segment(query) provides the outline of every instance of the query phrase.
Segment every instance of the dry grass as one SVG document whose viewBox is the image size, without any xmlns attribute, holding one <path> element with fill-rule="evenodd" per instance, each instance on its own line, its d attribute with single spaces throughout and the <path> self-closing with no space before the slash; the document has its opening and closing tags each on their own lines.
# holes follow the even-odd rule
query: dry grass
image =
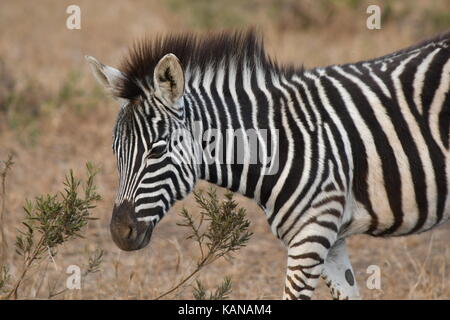
<svg viewBox="0 0 450 320">
<path fill-rule="evenodd" d="M 65 173 L 71 168 L 81 174 L 85 161 L 91 161 L 102 168 L 97 181 L 103 200 L 94 213 L 99 219 L 88 224 L 86 239 L 74 241 L 62 249 L 55 262 L 49 261 L 45 268 L 29 277 L 22 292 L 22 298 L 46 298 L 54 285 L 65 282 L 67 265 L 83 262 L 82 257 L 98 248 L 106 250 L 101 271 L 85 279 L 82 290 L 69 291 L 57 297 L 67 299 L 149 299 L 168 288 L 188 269 L 198 253 L 193 243 L 185 240 L 184 230 L 175 224 L 181 220 L 177 214 L 183 206 L 194 211 L 194 202 L 191 196 L 176 205 L 158 227 L 149 246 L 140 252 L 122 253 L 111 241 L 108 227 L 117 181 L 114 159 L 111 152 L 111 134 L 117 110 L 116 105 L 99 92 L 83 59 L 84 54 L 90 54 L 109 64 L 116 64 L 134 38 L 146 34 L 196 28 L 258 25 L 264 33 L 269 52 L 284 62 L 304 63 L 306 67 L 351 61 L 377 56 L 405 46 L 450 26 L 449 19 L 443 13 L 448 11 L 448 1 L 421 1 L 410 6 L 389 2 L 391 13 L 380 31 L 372 31 L 365 29 L 365 2 L 357 1 L 332 2 L 334 6 L 324 6 L 324 1 L 284 1 L 275 8 L 271 6 L 275 1 L 252 1 L 253 6 L 229 13 L 221 2 L 189 1 L 170 1 L 166 4 L 155 1 L 76 1 L 82 11 L 82 30 L 74 31 L 65 29 L 66 7 L 75 1 L 42 1 L 6 0 L 0 3 L 0 59 L 8 70 L 3 72 L 0 65 L 0 159 L 6 159 L 8 153 L 14 154 L 15 164 L 8 178 L 7 208 L 4 227 L 9 248 L 8 255 L 12 274 L 16 274 L 17 257 L 12 247 L 23 211 L 24 199 L 57 190 Z M 437 229 L 421 235 L 386 240 L 360 236 L 349 239 L 350 252 L 363 297 L 367 299 L 450 299 L 449 269 L 450 265 L 450 224 Z M 232 262 L 221 261 L 205 270 L 199 277 L 209 287 L 219 285 L 224 275 L 230 275 L 234 284 L 231 299 L 277 299 L 281 297 L 284 281 L 286 253 L 282 245 L 270 232 L 263 213 L 252 201 L 238 196 L 239 203 L 247 208 L 254 234 L 249 244 Z M 382 273 L 382 290 L 368 290 L 365 285 L 367 267 L 373 264 L 380 265 Z M 16 112 L 4 112 L 5 96 L 10 90 L 21 97 L 16 105 Z M 322 283 L 316 293 L 316 298 L 331 298 Z M 215 19 L 202 21 L 206 14 L 216 18 L 227 14 L 235 19 Z M 186 289 L 177 298 L 192 298 L 191 289 Z"/>
</svg>

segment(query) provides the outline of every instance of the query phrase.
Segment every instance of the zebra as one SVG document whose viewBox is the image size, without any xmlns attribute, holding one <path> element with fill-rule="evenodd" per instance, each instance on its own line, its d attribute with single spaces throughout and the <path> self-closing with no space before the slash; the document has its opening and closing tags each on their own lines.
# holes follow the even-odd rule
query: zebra
<svg viewBox="0 0 450 320">
<path fill-rule="evenodd" d="M 188 32 L 161 35 L 136 42 L 117 69 L 103 64 L 91 56 L 86 56 L 95 78 L 120 105 L 113 135 L 113 147 L 119 174 L 119 185 L 111 219 L 110 230 L 114 241 L 122 250 L 137 250 L 146 246 L 156 225 L 175 202 L 188 196 L 198 180 L 205 180 L 255 200 L 265 213 L 272 232 L 284 243 L 288 255 L 283 299 L 311 299 L 320 278 L 324 278 L 334 299 L 361 299 L 347 251 L 346 238 L 357 233 L 378 237 L 399 236 L 420 233 L 442 224 L 450 218 L 450 46 L 450 32 L 399 51 L 372 60 L 308 69 L 291 65 L 281 65 L 267 55 L 260 33 L 248 30 L 200 35 Z M 205 150 L 212 140 L 226 139 L 228 130 L 253 129 L 257 134 L 262 161 L 250 164 L 249 155 L 256 152 L 246 136 L 242 141 L 243 159 L 239 164 L 229 160 L 234 157 L 229 148 L 222 148 L 222 159 L 208 160 Z M 223 135 L 195 134 L 195 126 L 200 133 L 213 129 Z M 269 165 L 269 156 L 277 160 L 278 168 L 274 161 Z M 266 142 L 259 134 L 267 132 Z"/>
</svg>

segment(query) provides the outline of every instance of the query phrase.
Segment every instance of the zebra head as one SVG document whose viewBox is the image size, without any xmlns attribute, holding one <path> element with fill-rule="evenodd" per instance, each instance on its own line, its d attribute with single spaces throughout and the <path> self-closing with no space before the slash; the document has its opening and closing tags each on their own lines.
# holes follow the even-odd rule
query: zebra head
<svg viewBox="0 0 450 320">
<path fill-rule="evenodd" d="M 145 81 L 133 81 L 138 93 L 132 99 L 122 92 L 132 79 L 127 73 L 103 64 L 92 57 L 86 57 L 96 78 L 121 105 L 113 136 L 113 151 L 116 157 L 119 176 L 119 187 L 113 210 L 110 226 L 112 237 L 117 246 L 123 250 L 129 251 L 143 248 L 149 243 L 153 229 L 157 223 L 169 209 L 175 201 L 181 199 L 192 190 L 196 180 L 196 171 L 193 160 L 193 140 L 187 129 L 184 106 L 184 77 L 183 70 L 176 56 L 172 54 L 168 54 L 161 58 Z"/>
</svg>

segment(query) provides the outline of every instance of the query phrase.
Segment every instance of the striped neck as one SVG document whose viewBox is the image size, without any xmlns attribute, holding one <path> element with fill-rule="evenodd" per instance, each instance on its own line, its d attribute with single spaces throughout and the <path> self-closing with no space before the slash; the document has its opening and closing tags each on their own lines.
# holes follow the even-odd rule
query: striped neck
<svg viewBox="0 0 450 320">
<path fill-rule="evenodd" d="M 286 145 L 286 140 L 292 132 L 279 129 L 290 126 L 294 116 L 289 114 L 288 101 L 284 87 L 287 81 L 282 72 L 265 70 L 257 67 L 252 69 L 244 66 L 240 67 L 231 64 L 226 68 L 209 69 L 187 75 L 185 101 L 187 118 L 190 122 L 192 131 L 198 131 L 194 135 L 195 142 L 202 147 L 203 152 L 198 171 L 199 178 L 215 184 L 253 199 L 263 207 L 272 212 L 274 202 L 277 184 L 282 174 L 279 163 L 285 163 L 292 154 L 290 145 Z M 300 155 L 297 149 L 296 156 Z"/>
</svg>

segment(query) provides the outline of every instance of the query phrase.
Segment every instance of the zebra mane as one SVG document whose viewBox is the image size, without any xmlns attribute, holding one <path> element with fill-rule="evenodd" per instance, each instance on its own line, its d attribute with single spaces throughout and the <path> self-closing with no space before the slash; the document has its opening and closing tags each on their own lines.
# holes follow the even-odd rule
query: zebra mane
<svg viewBox="0 0 450 320">
<path fill-rule="evenodd" d="M 195 70 L 203 70 L 212 67 L 226 66 L 232 64 L 240 66 L 245 62 L 248 67 L 253 68 L 258 66 L 267 71 L 276 71 L 288 74 L 297 70 L 292 66 L 280 66 L 275 61 L 268 57 L 264 49 L 262 37 L 253 28 L 246 31 L 211 33 L 203 35 L 192 33 L 169 34 L 164 36 L 158 35 L 152 39 L 148 38 L 135 42 L 128 55 L 122 62 L 120 69 L 127 77 L 120 86 L 119 97 L 132 100 L 142 94 L 141 85 L 152 86 L 154 69 L 158 62 L 165 54 L 172 53 L 176 55 L 180 61 L 185 73 Z"/>
</svg>

